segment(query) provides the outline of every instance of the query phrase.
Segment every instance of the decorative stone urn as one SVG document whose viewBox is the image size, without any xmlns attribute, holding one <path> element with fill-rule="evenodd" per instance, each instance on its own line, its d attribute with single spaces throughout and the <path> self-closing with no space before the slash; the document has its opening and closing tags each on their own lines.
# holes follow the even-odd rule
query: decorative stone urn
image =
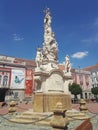
<svg viewBox="0 0 98 130">
<path fill-rule="evenodd" d="M 86 101 L 83 99 L 81 99 L 80 102 L 80 108 L 79 108 L 81 112 L 87 112 L 88 110 L 86 106 Z"/>
<path fill-rule="evenodd" d="M 54 115 L 50 123 L 51 127 L 52 125 L 52 130 L 68 130 L 68 127 L 67 126 L 69 122 L 67 117 L 66 116 L 65 111 L 66 113 L 66 110 L 63 106 L 61 102 L 58 102 L 55 107 L 53 111 L 54 113 Z"/>
</svg>

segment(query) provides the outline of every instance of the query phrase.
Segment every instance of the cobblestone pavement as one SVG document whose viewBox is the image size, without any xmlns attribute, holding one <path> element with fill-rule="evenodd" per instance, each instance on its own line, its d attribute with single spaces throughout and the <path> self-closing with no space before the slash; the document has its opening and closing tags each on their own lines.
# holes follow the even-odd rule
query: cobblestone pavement
<svg viewBox="0 0 98 130">
<path fill-rule="evenodd" d="M 8 113 L 8 108 L 10 107 L 6 106 L 3 106 L 5 107 L 0 107 L 0 130 L 30 130 L 28 129 L 37 130 L 50 130 L 53 128 L 46 126 L 39 126 L 38 124 L 38 126 L 31 124 L 21 124 L 9 122 L 10 121 L 6 119 L 10 119 L 11 114 L 10 116 Z M 98 103 L 95 103 L 91 102 L 86 104 L 89 112 L 90 118 L 91 116 L 91 121 L 93 125 L 93 130 L 98 130 Z M 16 116 L 17 113 L 20 113 L 28 110 L 29 109 L 33 109 L 32 107 L 32 103 L 24 104 L 26 103 L 20 103 L 15 107 L 17 108 L 17 112 L 12 116 Z M 79 125 L 81 121 L 79 120 L 74 120 L 76 121 L 71 121 L 69 125 L 70 130 L 74 130 L 75 127 Z M 73 109 L 75 109 L 79 110 L 79 106 L 81 105 L 78 104 L 73 104 Z"/>
</svg>

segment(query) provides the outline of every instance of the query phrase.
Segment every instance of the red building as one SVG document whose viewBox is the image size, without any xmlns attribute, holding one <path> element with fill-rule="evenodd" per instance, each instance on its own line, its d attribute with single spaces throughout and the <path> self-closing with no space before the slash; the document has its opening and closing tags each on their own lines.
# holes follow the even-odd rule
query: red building
<svg viewBox="0 0 98 130">
<path fill-rule="evenodd" d="M 6 56 L 0 55 L 0 88 L 9 88 L 10 91 L 14 93 L 12 94 L 17 97 L 21 100 L 22 100 L 26 97 L 24 96 L 28 96 L 32 95 L 34 88 L 34 69 L 36 66 L 36 65 L 35 61 L 31 60 L 29 60 L 17 58 Z"/>
</svg>

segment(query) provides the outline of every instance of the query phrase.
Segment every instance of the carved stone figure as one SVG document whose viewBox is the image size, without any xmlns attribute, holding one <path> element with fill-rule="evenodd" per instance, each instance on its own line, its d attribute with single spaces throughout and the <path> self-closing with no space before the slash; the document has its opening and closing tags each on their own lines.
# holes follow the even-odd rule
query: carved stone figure
<svg viewBox="0 0 98 130">
<path fill-rule="evenodd" d="M 52 17 L 51 18 L 50 12 L 48 7 L 45 12 L 46 12 L 46 15 L 44 19 L 44 23 L 46 26 L 50 26 Z"/>
<path fill-rule="evenodd" d="M 35 58 L 36 62 L 37 68 L 41 68 L 40 67 L 42 63 L 42 55 L 41 48 L 39 48 L 37 49 L 36 60 Z"/>
<path fill-rule="evenodd" d="M 58 51 L 57 42 L 56 41 L 54 32 L 52 31 L 51 24 L 51 20 L 52 18 L 50 14 L 49 7 L 48 10 L 47 8 L 45 12 L 46 14 L 44 20 L 44 37 L 43 50 L 43 54 L 44 60 L 53 61 L 57 61 L 58 55 Z"/>
<path fill-rule="evenodd" d="M 65 60 L 65 72 L 71 72 L 71 66 L 70 59 L 68 55 L 66 55 Z"/>
<path fill-rule="evenodd" d="M 41 48 L 38 48 L 36 56 L 36 63 L 37 67 L 36 70 L 41 71 L 47 69 L 45 70 L 50 70 L 55 68 L 52 66 L 56 66 L 54 67 L 57 68 L 58 58 L 58 46 L 56 41 L 54 32 L 52 30 L 51 25 L 51 21 L 52 17 L 51 17 L 49 8 L 47 8 L 45 12 L 44 25 L 44 39 L 43 46 L 42 50 Z"/>
</svg>

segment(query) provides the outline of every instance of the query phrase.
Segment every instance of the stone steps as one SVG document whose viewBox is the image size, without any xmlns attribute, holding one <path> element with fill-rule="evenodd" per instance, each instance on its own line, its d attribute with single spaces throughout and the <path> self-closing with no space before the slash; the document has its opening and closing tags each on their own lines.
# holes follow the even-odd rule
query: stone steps
<svg viewBox="0 0 98 130">
<path fill-rule="evenodd" d="M 24 123 L 28 124 L 33 123 L 31 124 L 35 123 L 33 124 L 44 125 L 48 125 L 49 127 L 50 123 L 51 117 L 50 115 L 53 113 L 38 113 L 30 111 L 26 111 L 28 112 L 24 112 L 21 114 L 16 116 L 15 118 L 11 119 L 9 119 L 13 122 L 19 123 L 23 123 L 24 125 Z"/>
<path fill-rule="evenodd" d="M 14 119 L 10 119 L 11 122 L 23 124 L 32 124 L 33 122 L 33 120 L 28 120 L 15 118 Z"/>
<path fill-rule="evenodd" d="M 19 115 L 15 117 L 17 118 L 15 119 L 19 119 L 32 120 L 38 120 L 38 117 L 29 116 L 25 115 L 27 116 L 23 115 Z"/>
</svg>

